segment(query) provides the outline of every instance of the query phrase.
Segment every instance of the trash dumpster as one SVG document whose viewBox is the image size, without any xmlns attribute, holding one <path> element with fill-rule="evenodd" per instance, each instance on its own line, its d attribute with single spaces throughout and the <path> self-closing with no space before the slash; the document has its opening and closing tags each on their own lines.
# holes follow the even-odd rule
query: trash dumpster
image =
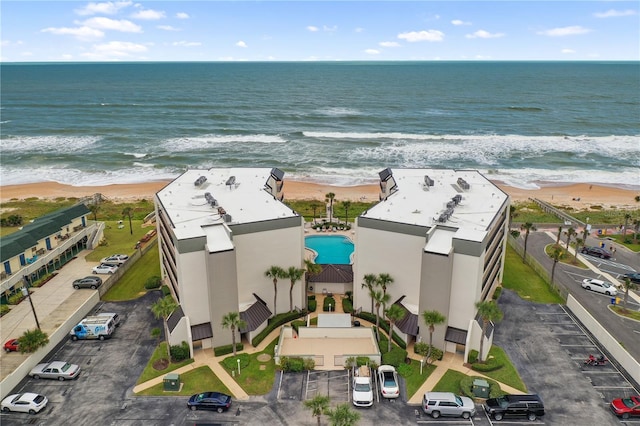
<svg viewBox="0 0 640 426">
<path fill-rule="evenodd" d="M 164 391 L 179 391 L 180 389 L 180 378 L 179 374 L 175 373 L 170 373 L 165 375 L 163 381 L 164 387 Z"/>
<path fill-rule="evenodd" d="M 617 303 L 617 298 L 613 297 L 615 298 L 611 298 L 611 303 L 612 305 L 616 305 Z"/>
<path fill-rule="evenodd" d="M 487 381 L 483 379 L 476 379 L 473 381 L 472 388 L 472 392 L 476 397 L 481 398 L 489 398 L 489 385 Z"/>
</svg>

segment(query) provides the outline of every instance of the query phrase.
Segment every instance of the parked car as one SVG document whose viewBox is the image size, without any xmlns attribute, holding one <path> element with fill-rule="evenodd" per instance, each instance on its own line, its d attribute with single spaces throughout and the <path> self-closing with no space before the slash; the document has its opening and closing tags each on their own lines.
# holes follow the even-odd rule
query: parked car
<svg viewBox="0 0 640 426">
<path fill-rule="evenodd" d="M 390 365 L 382 365 L 378 367 L 378 377 L 382 396 L 386 398 L 398 398 L 400 395 L 399 388 L 399 384 L 396 371 L 394 367 Z"/>
<path fill-rule="evenodd" d="M 26 392 L 27 393 L 13 394 L 3 399 L 1 403 L 2 411 L 7 412 L 13 411 L 18 412 L 23 412 L 31 414 L 36 414 L 46 407 L 48 400 L 45 396 L 39 394 Z"/>
<path fill-rule="evenodd" d="M 101 260 L 101 263 L 122 264 L 124 263 L 128 260 L 129 256 L 128 255 L 120 254 L 113 254 L 113 255 L 106 257 Z"/>
<path fill-rule="evenodd" d="M 640 396 L 631 396 L 627 398 L 621 398 L 615 399 L 611 402 L 610 407 L 613 413 L 617 416 L 623 419 L 627 419 L 632 416 L 636 416 L 640 417 Z"/>
<path fill-rule="evenodd" d="M 632 282 L 640 284 L 640 273 L 636 272 L 631 272 L 633 273 L 628 273 L 623 275 L 622 278 L 629 278 L 631 281 Z"/>
<path fill-rule="evenodd" d="M 100 277 L 89 276 L 79 279 L 73 281 L 73 286 L 75 289 L 84 288 L 88 288 L 95 289 L 99 287 L 102 283 L 102 279 Z"/>
<path fill-rule="evenodd" d="M 525 417 L 532 422 L 538 417 L 544 416 L 545 412 L 543 403 L 538 395 L 505 395 L 500 397 L 488 399 L 484 405 L 485 412 L 491 417 L 498 421 L 506 417 Z"/>
<path fill-rule="evenodd" d="M 231 405 L 231 396 L 218 392 L 204 392 L 191 396 L 187 404 L 188 408 L 193 411 L 198 410 L 214 410 L 220 413 L 229 409 Z"/>
<path fill-rule="evenodd" d="M 475 405 L 472 399 L 467 397 L 456 395 L 450 392 L 426 392 L 423 396 L 422 407 L 424 412 L 430 415 L 434 418 L 438 418 L 442 416 L 457 417 L 461 417 L 467 419 L 475 415 L 476 410 Z"/>
<path fill-rule="evenodd" d="M 603 248 L 594 246 L 586 246 L 581 249 L 582 254 L 586 254 L 604 259 L 609 259 L 612 257 L 612 253 L 609 251 Z"/>
<path fill-rule="evenodd" d="M 357 369 L 354 369 L 353 376 L 353 381 L 352 402 L 354 406 L 363 407 L 369 407 L 373 405 L 374 399 L 370 370 L 369 366 L 362 366 Z"/>
<path fill-rule="evenodd" d="M 62 381 L 75 379 L 80 373 L 80 366 L 61 361 L 54 361 L 52 362 L 39 364 L 30 371 L 29 375 L 35 379 L 45 378 L 48 379 L 56 379 Z"/>
<path fill-rule="evenodd" d="M 4 345 L 4 351 L 8 353 L 14 351 L 19 351 L 19 340 L 17 339 L 9 339 Z"/>
<path fill-rule="evenodd" d="M 582 283 L 582 287 L 586 289 L 605 294 L 609 296 L 617 296 L 617 288 L 613 285 L 607 282 L 601 280 L 595 279 L 584 279 Z"/>
<path fill-rule="evenodd" d="M 118 268 L 118 266 L 114 265 L 102 264 L 93 268 L 93 273 L 96 274 L 112 274 L 116 272 Z"/>
</svg>

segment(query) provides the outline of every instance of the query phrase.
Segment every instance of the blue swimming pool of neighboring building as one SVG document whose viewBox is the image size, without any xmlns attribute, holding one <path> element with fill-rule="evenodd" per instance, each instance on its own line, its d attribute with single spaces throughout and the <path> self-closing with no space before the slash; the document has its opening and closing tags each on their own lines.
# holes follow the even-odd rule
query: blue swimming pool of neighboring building
<svg viewBox="0 0 640 426">
<path fill-rule="evenodd" d="M 316 252 L 317 256 L 315 259 L 315 263 L 320 264 L 351 264 L 350 258 L 354 250 L 354 244 L 348 237 L 340 235 L 328 235 L 326 236 L 309 236 L 305 237 L 305 243 L 306 247 Z"/>
</svg>

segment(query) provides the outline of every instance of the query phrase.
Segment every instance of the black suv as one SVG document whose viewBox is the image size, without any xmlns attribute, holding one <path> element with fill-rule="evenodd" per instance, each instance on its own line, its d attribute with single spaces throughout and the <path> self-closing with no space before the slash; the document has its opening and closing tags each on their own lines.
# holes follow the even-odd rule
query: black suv
<svg viewBox="0 0 640 426">
<path fill-rule="evenodd" d="M 538 395 L 505 395 L 500 397 L 488 399 L 484 405 L 485 412 L 496 420 L 501 420 L 505 417 L 525 417 L 532 421 L 545 414 L 543 402 Z"/>
<path fill-rule="evenodd" d="M 592 247 L 586 246 L 588 247 L 583 247 L 581 251 L 583 254 L 587 254 L 592 256 L 599 257 L 603 259 L 609 259 L 612 257 L 612 253 L 609 251 L 603 248 L 599 247 Z"/>
</svg>

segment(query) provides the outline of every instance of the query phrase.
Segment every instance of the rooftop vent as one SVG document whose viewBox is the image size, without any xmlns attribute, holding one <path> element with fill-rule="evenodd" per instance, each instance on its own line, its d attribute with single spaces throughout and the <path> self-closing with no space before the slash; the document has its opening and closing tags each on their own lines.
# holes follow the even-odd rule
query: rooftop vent
<svg viewBox="0 0 640 426">
<path fill-rule="evenodd" d="M 226 210 L 222 207 L 218 207 L 218 214 L 222 216 L 226 215 Z"/>
<path fill-rule="evenodd" d="M 453 208 L 448 208 L 442 213 L 441 213 L 438 219 L 438 222 L 443 223 L 447 222 L 453 213 Z"/>
<path fill-rule="evenodd" d="M 200 186 L 206 182 L 207 180 L 208 179 L 204 176 L 200 176 L 194 183 L 195 186 Z"/>
<path fill-rule="evenodd" d="M 447 209 L 454 208 L 456 205 L 455 201 L 451 200 L 453 201 L 446 202 L 448 203 L 446 205 Z"/>
<path fill-rule="evenodd" d="M 424 182 L 426 186 L 434 186 L 435 182 L 433 179 L 432 179 L 427 175 L 425 175 L 424 178 Z"/>
<path fill-rule="evenodd" d="M 458 186 L 459 186 L 464 190 L 468 190 L 470 189 L 470 185 L 463 179 L 462 178 L 458 178 L 457 181 Z"/>
<path fill-rule="evenodd" d="M 226 184 L 226 185 L 231 187 L 231 186 L 235 184 L 236 180 L 236 178 L 235 176 L 231 176 L 227 179 Z"/>
<path fill-rule="evenodd" d="M 453 202 L 457 205 L 461 202 L 462 198 L 463 197 L 459 194 L 456 194 L 452 199 Z"/>
<path fill-rule="evenodd" d="M 232 216 L 229 214 L 225 214 L 224 213 L 223 218 L 226 223 L 231 223 L 232 221 Z"/>
<path fill-rule="evenodd" d="M 209 203 L 211 207 L 216 207 L 218 204 L 217 200 L 208 192 L 205 193 L 205 198 L 208 203 Z"/>
</svg>

